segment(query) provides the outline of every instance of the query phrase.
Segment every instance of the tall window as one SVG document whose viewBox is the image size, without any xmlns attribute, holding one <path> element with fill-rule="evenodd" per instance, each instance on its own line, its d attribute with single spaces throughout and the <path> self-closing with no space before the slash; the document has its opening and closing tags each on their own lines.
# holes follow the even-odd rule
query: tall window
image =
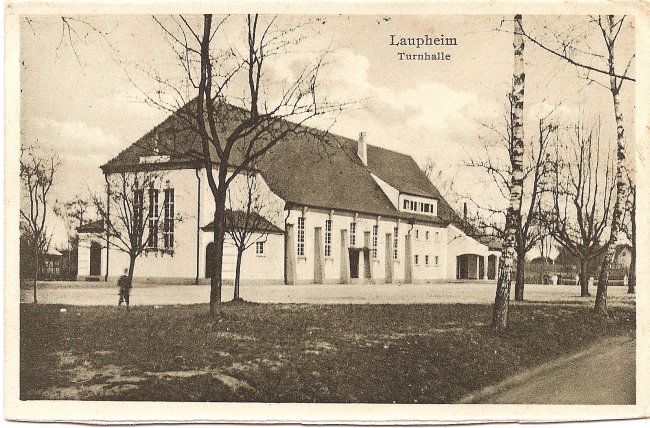
<svg viewBox="0 0 650 428">
<path fill-rule="evenodd" d="M 435 256 L 435 266 L 439 266 L 439 256 Z"/>
<path fill-rule="evenodd" d="M 264 255 L 264 241 L 259 241 L 255 243 L 256 245 L 256 255 Z"/>
<path fill-rule="evenodd" d="M 149 237 L 147 245 L 148 248 L 157 249 L 158 247 L 158 221 L 159 215 L 158 196 L 159 192 L 158 189 L 150 188 L 149 191 Z"/>
<path fill-rule="evenodd" d="M 417 229 L 415 229 L 415 238 L 418 239 L 419 239 L 419 230 Z"/>
<path fill-rule="evenodd" d="M 331 255 L 332 233 L 332 220 L 326 220 L 325 223 L 324 247 L 324 253 L 325 257 L 330 257 Z"/>
<path fill-rule="evenodd" d="M 305 217 L 299 217 L 298 220 L 297 243 L 297 256 L 305 256 Z"/>
<path fill-rule="evenodd" d="M 142 238 L 144 225 L 143 222 L 144 192 L 142 189 L 138 189 L 134 191 L 133 214 L 133 225 L 132 229 L 134 234 L 135 240 L 134 244 L 138 248 L 140 248 L 142 244 Z"/>
<path fill-rule="evenodd" d="M 164 249 L 174 249 L 174 213 L 175 209 L 174 204 L 174 188 L 166 188 L 164 191 L 164 218 L 163 227 Z"/>
<path fill-rule="evenodd" d="M 429 255 L 425 255 L 425 265 L 427 265 L 428 267 L 429 263 Z"/>
<path fill-rule="evenodd" d="M 434 235 L 434 242 L 436 242 L 436 243 L 440 241 L 440 233 L 436 231 Z"/>
<path fill-rule="evenodd" d="M 377 258 L 378 254 L 378 230 L 379 226 L 374 224 L 372 232 L 372 248 L 371 250 L 372 254 L 372 258 Z"/>
<path fill-rule="evenodd" d="M 419 255 L 416 254 L 414 257 L 414 259 L 415 265 L 419 265 Z"/>
<path fill-rule="evenodd" d="M 427 240 L 428 242 L 430 235 L 430 234 L 428 230 L 425 233 L 425 240 Z"/>
<path fill-rule="evenodd" d="M 350 230 L 349 234 L 350 246 L 355 246 L 356 244 L 356 224 L 357 223 L 353 222 L 351 223 L 350 224 Z"/>
<path fill-rule="evenodd" d="M 394 227 L 393 250 L 393 259 L 397 260 L 398 258 L 398 245 L 399 239 L 398 234 L 399 236 L 399 231 L 398 227 Z"/>
</svg>

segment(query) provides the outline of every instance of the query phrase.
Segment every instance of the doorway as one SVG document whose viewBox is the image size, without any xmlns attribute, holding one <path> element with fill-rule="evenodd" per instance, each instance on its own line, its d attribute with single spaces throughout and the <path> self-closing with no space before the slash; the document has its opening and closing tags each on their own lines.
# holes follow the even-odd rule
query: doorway
<svg viewBox="0 0 650 428">
<path fill-rule="evenodd" d="M 496 279 L 496 255 L 493 254 L 488 256 L 488 264 L 487 275 L 489 280 L 493 280 Z"/>
<path fill-rule="evenodd" d="M 101 276 L 101 256 L 102 248 L 101 244 L 96 242 L 92 242 L 90 249 L 90 276 Z"/>
<path fill-rule="evenodd" d="M 210 242 L 206 247 L 205 256 L 205 278 L 212 278 L 215 268 L 214 264 L 215 262 L 215 250 L 216 250 L 214 242 Z"/>
<path fill-rule="evenodd" d="M 360 254 L 358 250 L 353 248 L 349 248 L 350 273 L 350 277 L 353 279 L 359 278 L 359 254 Z"/>
</svg>

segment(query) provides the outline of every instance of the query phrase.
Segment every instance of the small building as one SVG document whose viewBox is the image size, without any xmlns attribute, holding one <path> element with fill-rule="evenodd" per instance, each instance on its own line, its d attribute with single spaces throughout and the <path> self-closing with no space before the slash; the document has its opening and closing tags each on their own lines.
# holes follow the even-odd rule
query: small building
<svg viewBox="0 0 650 428">
<path fill-rule="evenodd" d="M 500 248 L 470 237 L 462 230 L 458 216 L 410 156 L 368 144 L 364 132 L 357 141 L 331 134 L 317 144 L 310 139 L 311 132 L 303 132 L 278 143 L 246 174 L 261 182 L 261 191 L 280 206 L 278 215 L 266 219 L 270 226 L 258 243 L 243 255 L 241 281 L 272 284 L 349 283 L 422 283 L 461 279 L 480 280 L 495 279 Z M 159 233 L 158 227 L 149 248 L 136 261 L 135 278 L 139 281 L 186 283 L 204 283 L 210 280 L 214 250 L 212 223 L 215 208 L 205 169 L 189 156 L 200 149 L 197 139 L 181 128 L 179 117 L 172 115 L 117 156 L 101 167 L 106 176 L 132 171 L 155 170 L 165 174 L 166 189 L 149 189 L 147 203 L 155 209 L 167 210 L 169 203 L 184 221 L 166 219 Z M 128 256 L 109 245 L 101 238 L 103 224 L 95 223 L 79 228 L 79 278 L 116 278 L 128 265 Z M 222 261 L 224 282 L 233 280 L 236 252 L 233 241 L 227 237 Z M 240 192 L 246 185 L 246 176 L 242 174 L 233 179 L 230 189 Z M 165 191 L 164 203 L 159 204 L 158 193 Z M 242 161 L 234 155 L 233 166 Z"/>
<path fill-rule="evenodd" d="M 55 249 L 49 249 L 42 255 L 43 259 L 40 268 L 40 273 L 39 277 L 42 279 L 48 279 L 52 280 L 59 279 L 61 275 L 62 253 Z"/>
<path fill-rule="evenodd" d="M 620 270 L 629 271 L 631 265 L 632 257 L 632 246 L 628 244 L 621 244 L 616 247 L 614 262 L 614 268 Z"/>
</svg>

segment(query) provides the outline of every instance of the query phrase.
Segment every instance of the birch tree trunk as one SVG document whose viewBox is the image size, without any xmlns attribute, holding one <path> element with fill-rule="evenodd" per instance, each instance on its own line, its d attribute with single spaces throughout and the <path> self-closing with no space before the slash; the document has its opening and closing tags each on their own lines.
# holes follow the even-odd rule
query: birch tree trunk
<svg viewBox="0 0 650 428">
<path fill-rule="evenodd" d="M 633 200 L 632 202 L 630 211 L 631 219 L 631 242 L 632 246 L 631 251 L 631 261 L 629 270 L 628 285 L 628 294 L 634 294 L 636 285 L 636 221 L 635 217 L 636 211 L 636 190 L 633 186 L 632 193 Z"/>
<path fill-rule="evenodd" d="M 603 271 L 600 276 L 601 280 L 598 284 L 595 306 L 595 311 L 600 314 L 607 315 L 607 288 L 610 272 L 613 265 L 616 247 L 616 241 L 621 228 L 622 213 L 625 206 L 626 191 L 625 168 L 626 155 L 625 148 L 624 123 L 619 101 L 620 82 L 615 73 L 615 40 L 617 32 L 615 20 L 613 15 L 608 15 L 605 36 L 608 52 L 608 63 L 610 86 L 613 102 L 617 131 L 617 156 L 616 185 L 617 191 L 609 239 L 606 245 L 606 255 L 602 267 Z"/>
<path fill-rule="evenodd" d="M 513 44 L 514 52 L 514 66 L 512 96 L 513 100 L 512 120 L 513 138 L 512 150 L 510 154 L 512 169 L 510 203 L 506 216 L 506 221 L 504 245 L 504 251 L 499 264 L 499 271 L 492 321 L 492 328 L 496 330 L 505 330 L 508 326 L 508 311 L 515 252 L 516 235 L 521 219 L 521 195 L 523 188 L 523 168 L 524 140 L 523 117 L 525 79 L 523 55 L 524 51 L 524 42 L 521 15 L 515 15 Z"/>
<path fill-rule="evenodd" d="M 524 301 L 525 272 L 525 252 L 521 251 L 517 251 L 516 268 L 515 296 L 515 301 Z"/>
</svg>

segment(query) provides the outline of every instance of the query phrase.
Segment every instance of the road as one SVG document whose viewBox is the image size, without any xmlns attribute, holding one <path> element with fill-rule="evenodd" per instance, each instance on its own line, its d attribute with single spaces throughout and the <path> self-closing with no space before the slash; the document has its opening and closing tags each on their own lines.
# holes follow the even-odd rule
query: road
<svg viewBox="0 0 650 428">
<path fill-rule="evenodd" d="M 445 303 L 488 304 L 494 301 L 495 285 L 490 283 L 436 283 L 424 284 L 336 285 L 241 285 L 241 297 L 245 300 L 264 303 L 359 303 L 391 304 L 424 303 Z M 65 282 L 39 283 L 38 292 L 39 303 L 49 303 L 79 305 L 115 305 L 118 299 L 117 286 L 101 283 Z M 131 294 L 131 305 L 157 305 L 206 303 L 209 298 L 209 285 L 157 285 L 135 284 Z M 526 285 L 526 300 L 531 301 L 569 301 L 582 303 L 594 300 L 579 297 L 579 286 Z M 635 296 L 627 296 L 625 287 L 610 287 L 609 294 L 613 305 L 618 301 L 632 303 Z M 21 302 L 27 303 L 32 302 L 32 291 L 24 288 L 21 292 Z M 233 286 L 223 286 L 223 301 L 232 300 Z M 595 287 L 591 291 L 595 296 Z"/>
<path fill-rule="evenodd" d="M 460 403 L 503 404 L 547 404 L 618 405 L 635 404 L 635 339 L 628 337 L 616 337 L 603 340 L 583 352 L 548 363 L 526 372 L 517 375 L 497 385 L 490 387 L 462 399 Z"/>
</svg>

